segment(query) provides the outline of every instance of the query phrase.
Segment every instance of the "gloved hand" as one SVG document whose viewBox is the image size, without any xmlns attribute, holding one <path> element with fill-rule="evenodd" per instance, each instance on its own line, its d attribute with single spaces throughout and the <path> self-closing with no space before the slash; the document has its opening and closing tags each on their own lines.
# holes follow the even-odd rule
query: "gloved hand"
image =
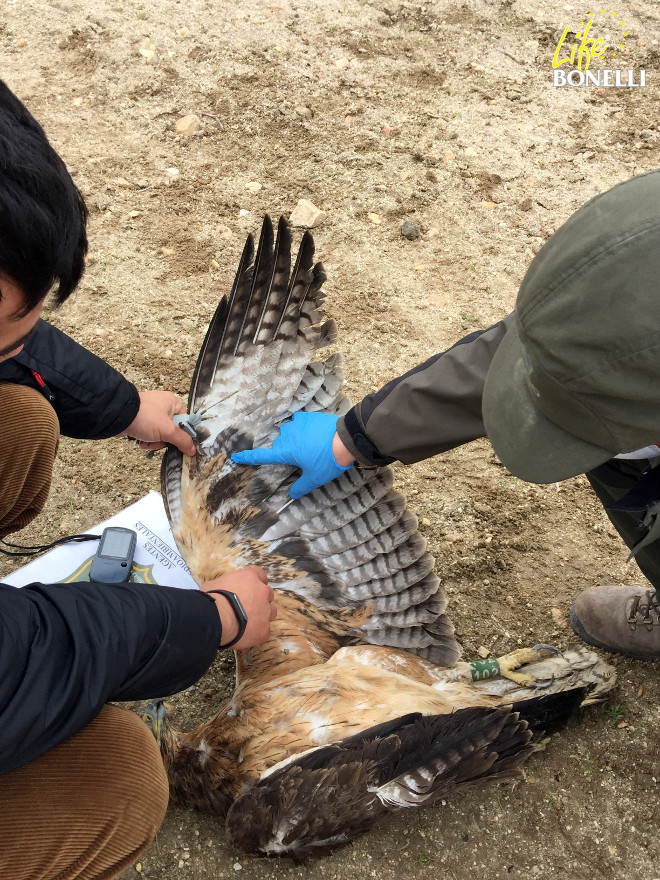
<svg viewBox="0 0 660 880">
<path fill-rule="evenodd" d="M 332 443 L 336 430 L 337 416 L 318 412 L 296 412 L 291 421 L 284 424 L 271 448 L 259 448 L 239 452 L 232 455 L 232 461 L 241 464 L 255 465 L 270 464 L 285 464 L 294 465 L 303 471 L 302 476 L 290 487 L 289 494 L 291 498 L 297 499 L 335 478 L 351 466 L 341 467 L 336 461 L 332 452 Z"/>
</svg>

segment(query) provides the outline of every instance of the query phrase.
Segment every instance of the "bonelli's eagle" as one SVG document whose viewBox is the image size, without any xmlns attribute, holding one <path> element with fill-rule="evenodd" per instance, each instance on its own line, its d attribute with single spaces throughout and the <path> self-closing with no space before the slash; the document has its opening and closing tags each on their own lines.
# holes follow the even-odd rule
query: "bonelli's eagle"
<svg viewBox="0 0 660 880">
<path fill-rule="evenodd" d="M 600 699 L 614 684 L 613 670 L 588 649 L 575 646 L 561 653 L 542 646 L 518 651 L 497 661 L 462 663 L 446 609 L 446 597 L 404 497 L 393 488 L 390 468 L 350 469 L 333 482 L 291 503 L 287 493 L 298 472 L 288 466 L 241 467 L 230 460 L 233 451 L 271 445 L 283 423 L 299 410 L 344 413 L 351 404 L 342 389 L 339 355 L 322 358 L 317 353 L 336 338 L 336 325 L 322 312 L 324 270 L 313 262 L 314 242 L 306 231 L 291 270 L 291 232 L 282 218 L 275 233 L 266 217 L 256 252 L 249 236 L 230 295 L 221 300 L 201 348 L 190 389 L 189 406 L 198 452 L 192 459 L 169 447 L 162 463 L 162 489 L 177 545 L 198 583 L 253 563 L 264 568 L 277 594 L 278 615 L 268 643 L 237 653 L 237 684 L 232 699 L 215 716 L 192 732 L 182 733 L 168 725 L 162 703 L 151 704 L 146 715 L 160 742 L 174 800 L 225 818 L 230 841 L 250 852 L 301 855 L 348 842 L 390 811 L 427 804 L 461 786 L 511 777 L 534 750 L 533 732 L 568 716 L 577 706 Z"/>
</svg>

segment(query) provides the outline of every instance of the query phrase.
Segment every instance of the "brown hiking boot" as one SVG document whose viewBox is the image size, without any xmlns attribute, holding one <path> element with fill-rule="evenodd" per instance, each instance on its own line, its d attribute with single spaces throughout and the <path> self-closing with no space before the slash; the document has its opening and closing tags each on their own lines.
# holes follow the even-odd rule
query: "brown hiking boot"
<svg viewBox="0 0 660 880">
<path fill-rule="evenodd" d="M 570 623 L 574 630 L 583 641 L 613 653 L 619 653 L 635 659 L 652 660 L 660 658 L 660 604 L 655 589 L 633 586 L 608 585 L 589 588 L 578 595 L 571 606 Z"/>
</svg>

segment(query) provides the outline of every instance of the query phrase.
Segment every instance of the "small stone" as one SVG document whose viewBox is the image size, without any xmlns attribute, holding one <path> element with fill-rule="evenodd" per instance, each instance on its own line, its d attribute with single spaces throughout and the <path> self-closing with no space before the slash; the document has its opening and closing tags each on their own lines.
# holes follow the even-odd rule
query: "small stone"
<svg viewBox="0 0 660 880">
<path fill-rule="evenodd" d="M 477 155 L 477 151 L 472 147 L 466 147 L 464 150 L 464 154 L 469 157 L 476 157 Z"/>
<path fill-rule="evenodd" d="M 256 181 L 249 181 L 245 186 L 245 188 L 254 194 L 258 193 L 262 188 L 262 184 Z"/>
<path fill-rule="evenodd" d="M 639 697 L 643 696 L 644 692 L 644 687 L 642 686 L 641 685 L 638 689 L 636 696 L 639 698 Z"/>
<path fill-rule="evenodd" d="M 136 210 L 130 210 L 132 211 L 128 212 L 128 217 L 132 219 L 136 218 L 136 217 L 140 216 L 141 212 Z"/>
<path fill-rule="evenodd" d="M 294 108 L 297 115 L 303 118 L 312 118 L 312 112 L 309 107 L 303 105 L 299 105 Z"/>
<path fill-rule="evenodd" d="M 203 695 L 206 697 L 210 697 L 213 696 L 214 692 L 212 688 L 208 688 L 203 691 Z"/>
<path fill-rule="evenodd" d="M 426 178 L 430 181 L 436 183 L 438 182 L 438 176 L 437 172 L 433 169 L 428 169 L 426 173 Z"/>
<path fill-rule="evenodd" d="M 182 854 L 181 858 L 184 860 L 188 860 L 190 857 L 190 853 L 186 851 L 185 850 Z"/>
<path fill-rule="evenodd" d="M 143 57 L 149 62 L 153 61 L 155 57 L 156 53 L 156 47 L 149 37 L 146 37 L 142 42 L 141 46 L 139 50 L 139 54 Z"/>
<path fill-rule="evenodd" d="M 462 535 L 458 533 L 448 533 L 444 535 L 444 540 L 448 543 L 456 543 L 460 542 L 464 540 Z"/>
<path fill-rule="evenodd" d="M 210 264 L 210 268 L 216 270 L 220 268 L 220 265 L 217 260 L 213 259 L 211 259 Z"/>
<path fill-rule="evenodd" d="M 183 868 L 185 864 L 186 863 L 182 860 L 184 859 L 180 859 L 178 863 L 178 865 L 179 869 Z"/>
<path fill-rule="evenodd" d="M 448 54 L 449 59 L 453 61 L 457 61 L 457 53 L 454 51 L 449 51 Z"/>
<path fill-rule="evenodd" d="M 405 169 L 401 171 L 400 176 L 403 181 L 409 180 L 411 176 L 411 172 L 407 169 Z"/>
<path fill-rule="evenodd" d="M 83 100 L 81 97 L 77 97 L 72 102 L 74 106 L 81 106 L 83 102 Z"/>
<path fill-rule="evenodd" d="M 533 200 L 529 197 L 525 198 L 519 205 L 520 210 L 526 212 L 532 209 L 533 205 Z"/>
<path fill-rule="evenodd" d="M 189 29 L 187 27 L 183 27 L 177 31 L 178 35 L 182 37 L 187 37 L 191 34 L 190 33 Z"/>
<path fill-rule="evenodd" d="M 243 208 L 239 210 L 239 216 L 243 218 L 248 216 L 249 212 L 247 211 L 248 210 Z"/>
<path fill-rule="evenodd" d="M 381 132 L 384 137 L 390 137 L 392 133 L 392 129 L 387 123 L 383 123 L 381 126 Z"/>
<path fill-rule="evenodd" d="M 411 241 L 419 239 L 421 235 L 421 231 L 418 225 L 409 220 L 405 220 L 402 225 L 401 229 L 401 233 L 403 237 Z"/>
<path fill-rule="evenodd" d="M 160 250 L 161 255 L 164 256 L 170 256 L 174 255 L 175 251 L 174 248 L 170 247 L 162 247 Z"/>
<path fill-rule="evenodd" d="M 166 173 L 169 177 L 174 178 L 178 177 L 180 175 L 180 171 L 178 168 L 174 167 L 169 167 L 166 169 Z"/>
<path fill-rule="evenodd" d="M 143 872 L 142 871 L 142 865 L 139 861 L 135 866 L 135 870 L 139 873 Z"/>
<path fill-rule="evenodd" d="M 349 60 L 344 57 L 335 60 L 335 65 L 338 69 L 343 70 L 347 68 L 349 64 Z"/>
<path fill-rule="evenodd" d="M 171 349 L 167 349 L 163 352 L 162 356 L 167 359 L 171 358 L 173 353 Z"/>
<path fill-rule="evenodd" d="M 380 215 L 374 212 L 368 212 L 367 217 L 372 224 L 376 225 L 380 225 L 382 221 Z"/>
<path fill-rule="evenodd" d="M 175 126 L 177 133 L 189 136 L 199 131 L 201 125 L 201 121 L 197 115 L 193 114 L 189 114 L 177 120 Z"/>
<path fill-rule="evenodd" d="M 421 523 L 423 526 L 427 526 L 427 527 L 431 525 L 431 521 L 427 518 L 425 517 L 421 519 Z"/>
<path fill-rule="evenodd" d="M 233 866 L 234 871 L 238 871 L 242 870 L 242 866 L 243 867 L 239 862 L 235 862 Z"/>
<path fill-rule="evenodd" d="M 292 226 L 308 228 L 315 228 L 327 219 L 327 213 L 321 210 L 310 201 L 306 199 L 301 199 L 294 208 L 289 218 Z"/>
<path fill-rule="evenodd" d="M 19 39 L 17 42 L 17 46 L 21 48 L 25 47 L 27 44 L 27 43 L 25 39 Z"/>
<path fill-rule="evenodd" d="M 642 139 L 647 139 L 652 138 L 653 134 L 652 130 L 648 129 L 645 129 L 641 131 L 640 136 Z"/>
<path fill-rule="evenodd" d="M 119 177 L 117 178 L 113 178 L 106 180 L 106 184 L 118 187 L 129 187 L 130 184 L 125 178 Z"/>
<path fill-rule="evenodd" d="M 224 239 L 228 239 L 233 238 L 233 233 L 231 229 L 227 226 L 223 224 L 219 224 L 217 227 L 216 232 L 219 237 Z"/>
<path fill-rule="evenodd" d="M 446 151 L 444 155 L 445 160 L 449 162 L 450 161 L 454 161 L 456 157 L 454 153 L 450 151 Z"/>
<path fill-rule="evenodd" d="M 486 210 L 492 210 L 496 207 L 496 203 L 495 203 L 491 201 L 481 201 L 480 206 Z"/>
<path fill-rule="evenodd" d="M 489 655 L 490 654 L 490 650 L 484 646 L 480 646 L 477 651 L 477 652 L 482 659 L 486 659 Z"/>
<path fill-rule="evenodd" d="M 562 629 L 567 629 L 568 625 L 564 613 L 557 607 L 551 607 L 551 615 L 553 620 L 558 627 Z"/>
<path fill-rule="evenodd" d="M 440 235 L 440 231 L 437 227 L 432 227 L 427 230 L 426 237 L 429 239 L 433 239 L 439 236 Z"/>
</svg>

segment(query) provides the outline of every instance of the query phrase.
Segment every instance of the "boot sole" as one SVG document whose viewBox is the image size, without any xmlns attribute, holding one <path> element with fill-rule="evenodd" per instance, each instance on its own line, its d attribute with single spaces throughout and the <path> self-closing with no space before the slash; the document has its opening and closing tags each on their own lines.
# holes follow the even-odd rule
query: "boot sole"
<svg viewBox="0 0 660 880">
<path fill-rule="evenodd" d="M 619 654 L 628 658 L 650 662 L 660 659 L 660 653 L 652 655 L 645 653 L 629 651 L 625 651 L 619 648 L 615 648 L 604 643 L 596 639 L 585 630 L 572 605 L 569 615 L 569 620 L 572 628 L 581 640 L 593 646 L 614 654 Z"/>
</svg>

